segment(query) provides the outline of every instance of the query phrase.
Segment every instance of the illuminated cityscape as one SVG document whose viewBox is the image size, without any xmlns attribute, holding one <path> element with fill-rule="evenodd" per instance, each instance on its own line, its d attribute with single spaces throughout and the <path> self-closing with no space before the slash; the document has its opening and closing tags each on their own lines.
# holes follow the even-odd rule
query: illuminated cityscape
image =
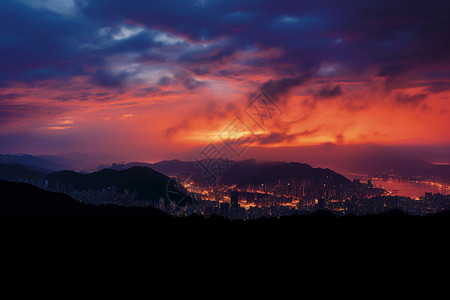
<svg viewBox="0 0 450 300">
<path fill-rule="evenodd" d="M 399 209 L 411 215 L 421 216 L 442 211 L 449 208 L 450 202 L 450 196 L 426 192 L 423 196 L 413 199 L 409 197 L 392 195 L 387 191 L 380 188 L 374 187 L 370 179 L 365 182 L 355 179 L 349 187 L 314 187 L 311 181 L 299 181 L 294 178 L 290 181 L 280 180 L 275 183 L 239 187 L 235 185 L 227 186 L 217 181 L 216 185 L 202 184 L 197 184 L 188 179 L 177 178 L 176 181 L 186 194 L 194 199 L 194 203 L 181 206 L 162 198 L 158 201 L 150 201 L 139 198 L 137 190 L 119 192 L 116 186 L 112 186 L 98 190 L 77 191 L 73 185 L 64 185 L 57 182 L 52 183 L 47 180 L 20 180 L 50 191 L 64 193 L 83 203 L 95 205 L 113 204 L 128 207 L 144 207 L 151 206 L 175 216 L 185 217 L 193 214 L 202 215 L 208 217 L 215 215 L 228 219 L 245 219 L 268 218 L 310 213 L 320 209 L 327 210 L 337 215 L 353 214 L 357 215 L 376 214 L 387 212 L 394 209 Z"/>
<path fill-rule="evenodd" d="M 397 208 L 412 215 L 424 215 L 448 209 L 450 201 L 450 196 L 428 193 L 417 199 L 406 197 L 389 195 L 387 191 L 374 187 L 370 180 L 365 184 L 356 179 L 349 188 L 325 187 L 317 189 L 312 187 L 311 182 L 304 181 L 299 182 L 294 179 L 290 182 L 282 181 L 270 184 L 262 184 L 258 186 L 250 185 L 244 189 L 233 186 L 218 185 L 213 187 L 207 186 L 202 187 L 191 182 L 180 181 L 189 192 L 198 202 L 190 210 L 195 213 L 208 215 L 215 214 L 237 218 L 273 217 L 310 212 L 320 209 L 325 209 L 339 215 L 352 214 L 360 215 L 369 214 L 376 214 Z M 228 210 L 231 193 L 238 193 L 239 208 L 235 210 Z M 225 205 L 228 215 L 223 214 L 223 203 Z"/>
</svg>

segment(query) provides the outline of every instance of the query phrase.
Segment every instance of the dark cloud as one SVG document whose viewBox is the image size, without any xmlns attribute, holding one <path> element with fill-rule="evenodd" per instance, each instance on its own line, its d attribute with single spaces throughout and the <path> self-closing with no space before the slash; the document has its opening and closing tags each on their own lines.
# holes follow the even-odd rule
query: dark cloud
<svg viewBox="0 0 450 300">
<path fill-rule="evenodd" d="M 342 95 L 342 89 L 340 85 L 337 85 L 333 87 L 325 87 L 321 88 L 316 97 L 321 98 L 331 98 Z"/>
<path fill-rule="evenodd" d="M 0 86 L 11 82 L 20 81 L 31 82 L 56 77 L 62 78 L 82 73 L 79 52 L 80 46 L 90 38 L 90 33 L 96 28 L 81 19 L 69 19 L 47 10 L 37 10 L 18 1 L 7 1 L 2 1 L 2 8 L 0 12 L 0 56 L 2 60 L 0 68 Z"/>
<path fill-rule="evenodd" d="M 183 85 L 189 90 L 193 90 L 200 87 L 205 86 L 206 83 L 197 80 L 193 78 L 188 78 L 183 81 Z"/>
<path fill-rule="evenodd" d="M 257 136 L 258 140 L 257 139 L 258 144 L 263 145 L 281 143 L 281 142 L 290 141 L 294 140 L 296 136 L 294 135 L 288 135 L 288 134 L 273 132 L 275 133 L 266 134 L 262 134 Z"/>
<path fill-rule="evenodd" d="M 6 94 L 0 94 L 0 101 L 6 100 L 9 101 L 7 100 L 12 100 L 20 98 L 20 97 L 24 95 L 23 94 L 15 93 L 10 93 Z"/>
<path fill-rule="evenodd" d="M 135 95 L 139 97 L 152 95 L 156 95 L 160 93 L 161 91 L 162 90 L 158 87 L 152 86 L 151 87 L 139 89 L 135 94 Z"/>
<path fill-rule="evenodd" d="M 434 93 L 438 93 L 450 90 L 450 81 L 438 81 L 430 84 L 426 89 L 427 92 Z"/>
<path fill-rule="evenodd" d="M 192 69 L 193 72 L 198 75 L 205 75 L 209 73 L 209 69 L 207 65 L 202 65 Z"/>
<path fill-rule="evenodd" d="M 178 56 L 178 61 L 189 66 L 193 66 L 193 69 L 198 72 L 202 73 L 202 67 L 204 71 L 204 64 L 221 63 L 226 59 L 232 56 L 240 47 L 235 44 L 227 42 L 219 42 L 217 43 L 213 43 L 205 47 L 196 48 L 192 49 L 186 49 L 186 51 Z"/>
<path fill-rule="evenodd" d="M 160 28 L 172 33 L 187 37 L 191 41 L 212 41 L 224 37 L 230 39 L 229 43 L 218 44 L 212 48 L 190 50 L 179 56 L 179 60 L 185 64 L 190 65 L 197 74 L 204 74 L 205 68 L 199 69 L 198 65 L 220 62 L 229 57 L 238 49 L 245 49 L 247 45 L 280 46 L 285 50 L 285 56 L 274 63 L 282 62 L 299 67 L 316 67 L 325 60 L 340 61 L 354 69 L 361 70 L 376 67 L 380 69 L 379 76 L 386 76 L 387 89 L 393 89 L 399 78 L 425 58 L 426 62 L 443 61 L 448 62 L 448 51 L 443 51 L 448 44 L 447 31 L 449 21 L 445 14 L 448 9 L 448 1 L 432 1 L 428 4 L 421 1 L 368 1 L 320 0 L 313 3 L 286 1 L 237 1 L 178 2 L 176 7 L 168 3 L 144 1 L 133 1 L 125 3 L 118 1 L 96 1 L 85 7 L 83 11 L 90 17 L 114 23 L 126 19 L 133 20 L 137 23 Z M 291 77 L 289 65 L 279 74 L 284 77 Z M 429 47 L 424 41 L 437 47 Z"/>
<path fill-rule="evenodd" d="M 321 127 L 320 126 L 313 129 L 309 130 L 305 130 L 298 133 L 297 136 L 309 136 L 313 135 L 318 132 L 320 131 Z"/>
<path fill-rule="evenodd" d="M 366 109 L 369 108 L 370 104 L 366 99 L 346 99 L 342 101 L 341 102 L 341 109 L 342 109 L 355 113 Z"/>
<path fill-rule="evenodd" d="M 92 82 L 104 87 L 117 88 L 123 87 L 127 78 L 127 74 L 125 73 L 121 73 L 117 74 L 104 70 L 99 70 L 93 74 L 92 78 Z"/>
<path fill-rule="evenodd" d="M 171 84 L 173 80 L 172 78 L 167 76 L 164 76 L 160 78 L 158 82 L 158 85 L 163 86 L 167 86 Z"/>
<path fill-rule="evenodd" d="M 279 98 L 287 93 L 293 88 L 301 85 L 305 83 L 310 76 L 311 75 L 302 75 L 295 77 L 286 77 L 276 80 L 270 80 L 266 82 L 262 85 L 262 90 L 263 90 L 276 100 L 279 100 Z"/>
<path fill-rule="evenodd" d="M 228 68 L 228 63 L 238 51 L 248 51 L 249 57 L 243 64 L 269 70 L 277 75 L 262 86 L 275 97 L 283 97 L 291 88 L 304 84 L 308 78 L 354 75 L 370 70 L 379 70 L 374 74 L 385 78 L 386 91 L 409 85 L 412 78 L 434 79 L 436 73 L 446 76 L 450 60 L 449 18 L 450 2 L 446 0 L 421 1 L 417 0 L 378 0 L 336 0 L 294 1 L 283 0 L 173 1 L 116 0 L 76 1 L 76 10 L 73 14 L 63 15 L 44 9 L 38 10 L 19 1 L 4 0 L 0 12 L 0 55 L 3 59 L 0 68 L 0 87 L 17 82 L 32 82 L 55 78 L 64 80 L 73 76 L 84 75 L 92 78 L 92 84 L 108 87 L 122 87 L 135 79 L 131 74 L 109 72 L 108 63 L 122 57 L 122 64 L 143 64 L 148 68 L 160 64 L 172 65 L 174 70 L 182 69 L 191 76 L 179 80 L 189 91 L 202 85 L 193 75 L 206 75 L 214 71 L 221 76 L 230 77 L 241 72 Z M 252 49 L 264 50 L 273 47 L 279 47 L 284 54 L 276 57 L 251 57 Z M 345 67 L 337 73 L 320 72 L 321 65 L 328 62 L 333 62 Z M 323 90 L 323 97 L 340 93 L 336 90 Z M 159 82 L 162 87 L 171 83 L 164 76 Z M 436 91 L 446 86 L 429 87 Z M 136 34 L 128 34 L 137 28 Z"/>
<path fill-rule="evenodd" d="M 183 70 L 180 70 L 174 74 L 174 78 L 172 79 L 173 78 L 162 79 L 164 84 L 176 83 L 180 84 L 186 88 L 186 89 L 191 91 L 201 87 L 203 87 L 207 85 L 207 83 L 203 81 L 197 80 L 192 74 L 187 71 Z M 161 82 L 161 78 L 159 82 L 160 84 Z"/>
<path fill-rule="evenodd" d="M 419 94 L 413 95 L 411 96 L 400 92 L 395 94 L 395 101 L 400 104 L 405 105 L 417 106 L 425 101 L 425 98 L 428 96 L 425 94 Z"/>
<path fill-rule="evenodd" d="M 266 134 L 261 134 L 257 135 L 257 140 L 256 140 L 258 144 L 263 145 L 273 144 L 285 142 L 291 142 L 298 138 L 307 136 L 311 136 L 318 132 L 320 130 L 320 126 L 311 130 L 305 130 L 298 133 L 293 134 L 289 134 L 277 132 L 274 132 Z"/>
<path fill-rule="evenodd" d="M 98 93 L 86 91 L 75 91 L 71 93 L 64 93 L 56 96 L 52 98 L 52 100 L 61 101 L 59 102 L 76 101 L 97 101 L 97 102 L 110 100 L 114 98 L 114 94 L 112 93 L 106 92 Z"/>
<path fill-rule="evenodd" d="M 166 129 L 165 136 L 168 138 L 172 138 L 174 137 L 181 132 L 186 130 L 190 128 L 191 124 L 191 120 L 186 118 L 184 119 L 170 127 Z"/>
<path fill-rule="evenodd" d="M 48 118 L 62 113 L 67 111 L 67 108 L 57 107 L 53 107 L 43 106 L 35 104 L 26 104 L 4 103 L 0 103 L 0 124 L 6 124 L 15 122 L 27 119 L 38 118 Z"/>
</svg>

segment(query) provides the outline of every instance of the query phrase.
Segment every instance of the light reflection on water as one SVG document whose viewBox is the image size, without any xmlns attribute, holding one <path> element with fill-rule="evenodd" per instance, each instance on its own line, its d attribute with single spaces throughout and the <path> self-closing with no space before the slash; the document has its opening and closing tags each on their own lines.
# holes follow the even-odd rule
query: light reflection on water
<svg viewBox="0 0 450 300">
<path fill-rule="evenodd" d="M 421 182 L 409 181 L 388 180 L 384 180 L 372 179 L 372 183 L 377 187 L 380 187 L 392 192 L 393 195 L 405 196 L 413 198 L 417 198 L 421 196 L 424 196 L 425 192 L 440 193 L 446 195 L 450 192 L 448 187 L 441 185 L 434 184 Z"/>
<path fill-rule="evenodd" d="M 392 195 L 407 196 L 405 197 L 417 198 L 425 195 L 426 192 L 430 192 L 434 194 L 439 193 L 445 195 L 450 195 L 450 186 L 427 182 L 420 182 L 404 180 L 390 180 L 376 179 L 372 178 L 372 182 L 375 187 L 383 188 L 389 191 Z M 346 177 L 351 180 L 356 179 L 360 179 L 362 183 L 367 183 L 368 176 L 359 174 L 343 172 Z"/>
</svg>

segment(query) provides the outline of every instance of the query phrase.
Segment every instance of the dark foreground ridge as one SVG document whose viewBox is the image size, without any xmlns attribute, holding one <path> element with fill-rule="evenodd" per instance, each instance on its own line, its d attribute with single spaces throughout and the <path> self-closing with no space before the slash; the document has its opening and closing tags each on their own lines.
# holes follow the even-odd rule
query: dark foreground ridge
<svg viewBox="0 0 450 300">
<path fill-rule="evenodd" d="M 247 249 L 248 254 L 265 253 L 271 249 L 278 249 L 282 256 L 289 253 L 295 257 L 296 249 L 306 249 L 308 253 L 336 251 L 331 249 L 347 249 L 348 253 L 354 253 L 355 249 L 373 249 L 378 247 L 414 249 L 417 243 L 444 249 L 442 243 L 446 242 L 447 230 L 450 219 L 449 211 L 423 217 L 411 216 L 397 210 L 377 215 L 357 216 L 353 215 L 337 216 L 328 211 L 322 210 L 309 214 L 247 220 L 231 220 L 215 215 L 206 218 L 200 215 L 192 215 L 188 217 L 174 217 L 152 207 L 125 207 L 113 205 L 94 206 L 78 202 L 66 194 L 50 192 L 25 183 L 8 182 L 0 180 L 0 225 L 3 229 L 2 234 L 3 245 L 13 246 L 20 245 L 20 249 L 34 249 L 38 244 L 57 249 L 62 245 L 72 251 L 77 248 L 76 253 L 84 253 L 93 247 L 104 249 L 101 253 L 119 253 L 118 249 L 147 249 L 131 254 L 140 257 L 148 250 L 162 249 L 162 253 L 171 253 L 171 259 L 179 258 L 185 261 L 187 252 L 203 253 L 209 249 L 215 249 L 214 256 L 224 249 Z M 359 250 L 363 255 L 367 252 Z"/>
<path fill-rule="evenodd" d="M 153 221 L 170 222 L 179 222 L 197 224 L 213 224 L 222 225 L 231 224 L 235 225 L 244 224 L 254 224 L 261 225 L 265 224 L 282 225 L 321 224 L 361 224 L 378 223 L 383 224 L 400 223 L 405 224 L 427 222 L 440 222 L 449 223 L 450 217 L 450 211 L 446 210 L 442 212 L 421 217 L 408 215 L 399 210 L 393 210 L 383 214 L 358 216 L 350 214 L 345 216 L 337 216 L 329 211 L 319 210 L 313 213 L 273 218 L 265 218 L 250 220 L 230 220 L 214 215 L 208 218 L 198 215 L 183 218 L 171 216 L 153 207 L 123 207 L 115 205 L 105 205 L 95 206 L 81 203 L 65 194 L 50 192 L 29 184 L 10 182 L 0 180 L 0 217 L 35 217 L 80 218 L 139 218 Z"/>
<path fill-rule="evenodd" d="M 0 180 L 0 217 L 58 217 L 62 218 L 69 217 L 146 217 L 156 219 L 166 219 L 171 217 L 163 212 L 151 207 L 137 208 L 139 207 L 122 207 L 114 205 L 105 205 L 95 206 L 78 202 L 66 194 L 50 192 L 29 184 L 10 182 Z"/>
</svg>

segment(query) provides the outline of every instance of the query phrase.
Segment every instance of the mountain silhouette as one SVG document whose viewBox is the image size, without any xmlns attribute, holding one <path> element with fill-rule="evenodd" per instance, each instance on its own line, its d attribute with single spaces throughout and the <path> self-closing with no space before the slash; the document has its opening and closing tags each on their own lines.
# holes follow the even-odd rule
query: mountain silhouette
<svg viewBox="0 0 450 300">
<path fill-rule="evenodd" d="M 0 179 L 7 180 L 15 180 L 20 178 L 23 179 L 42 179 L 45 177 L 45 173 L 32 170 L 28 168 L 21 165 L 13 164 L 0 164 Z"/>
<path fill-rule="evenodd" d="M 54 171 L 65 170 L 88 171 L 95 170 L 98 165 L 104 163 L 114 161 L 115 157 L 107 154 L 88 154 L 72 152 L 62 155 L 40 155 L 35 157 L 63 166 L 62 168 L 57 169 L 53 169 Z"/>
<path fill-rule="evenodd" d="M 252 183 L 254 184 L 275 182 L 280 179 L 291 180 L 291 178 L 302 179 L 310 179 L 314 178 L 319 182 L 326 182 L 337 184 L 349 184 L 350 182 L 347 178 L 329 169 L 313 168 L 309 164 L 296 163 L 274 162 L 258 162 L 252 159 L 240 161 L 231 161 L 227 167 L 221 175 L 223 183 L 228 185 L 235 184 L 239 185 Z M 172 176 L 189 175 L 192 179 L 201 181 L 211 179 L 204 175 L 204 171 L 197 162 L 187 162 L 175 160 L 165 161 L 152 164 L 151 167 L 161 173 Z M 136 162 L 132 165 L 140 164 Z"/>
<path fill-rule="evenodd" d="M 154 208 L 150 207 L 139 208 L 137 207 L 123 207 L 112 205 L 105 205 L 95 206 L 81 203 L 77 201 L 65 194 L 50 192 L 29 184 L 10 182 L 0 180 L 0 189 L 1 193 L 0 204 L 0 217 L 148 217 L 162 219 L 167 219 L 172 217 Z"/>
<path fill-rule="evenodd" d="M 4 154 L 0 154 L 0 164 L 16 164 L 28 167 L 27 168 L 43 172 L 49 172 L 53 171 L 62 170 L 66 168 L 66 166 L 41 158 L 30 155 L 25 154 L 17 155 Z"/>
<path fill-rule="evenodd" d="M 307 179 L 308 176 L 315 176 L 320 179 L 322 175 L 331 176 L 339 182 L 346 184 L 346 180 L 339 176 L 336 176 L 338 173 L 329 169 L 323 169 L 317 168 L 315 174 L 308 168 L 309 164 L 279 162 L 273 161 L 259 162 L 253 159 L 239 161 L 231 161 L 221 176 L 223 184 L 246 184 L 250 182 L 258 181 L 275 180 L 270 176 L 270 172 L 275 172 L 280 179 L 289 179 L 293 177 Z M 450 179 L 450 165 L 435 165 L 426 161 L 417 159 L 399 158 L 399 155 L 395 155 L 391 158 L 387 157 L 372 157 L 368 155 L 369 158 L 357 157 L 358 162 L 352 161 L 350 156 L 349 159 L 348 168 L 372 174 L 386 170 L 398 175 L 408 177 L 423 177 L 426 179 L 433 178 Z M 134 162 L 123 164 L 113 164 L 111 168 L 117 170 L 122 170 L 137 166 L 142 166 L 149 167 L 159 172 L 169 176 L 186 176 L 198 181 L 202 181 L 209 180 L 199 163 L 194 161 L 166 160 L 161 162 L 153 163 Z M 282 169 L 286 169 L 287 173 L 281 172 Z M 329 171 L 337 173 L 336 174 L 328 173 Z M 347 169 L 344 165 L 341 169 Z"/>
<path fill-rule="evenodd" d="M 100 171 L 87 174 L 83 174 L 71 171 L 65 171 L 55 172 L 47 175 L 49 181 L 68 185 L 73 184 L 76 190 L 97 190 L 115 185 L 120 193 L 127 189 L 130 191 L 136 190 L 140 198 L 152 201 L 156 201 L 162 198 L 175 202 L 179 205 L 184 205 L 186 202 L 191 203 L 193 199 L 181 191 L 176 182 L 167 176 L 147 167 L 134 167 L 129 169 L 116 171 L 111 169 L 104 169 Z"/>
<path fill-rule="evenodd" d="M 257 184 L 276 182 L 280 179 L 291 180 L 291 178 L 295 178 L 299 180 L 309 180 L 313 179 L 316 183 L 327 183 L 335 185 L 343 184 L 344 185 L 348 185 L 352 182 L 345 177 L 329 169 L 313 168 L 309 164 L 293 163 L 279 163 L 265 168 L 247 179 L 244 183 Z"/>
</svg>

